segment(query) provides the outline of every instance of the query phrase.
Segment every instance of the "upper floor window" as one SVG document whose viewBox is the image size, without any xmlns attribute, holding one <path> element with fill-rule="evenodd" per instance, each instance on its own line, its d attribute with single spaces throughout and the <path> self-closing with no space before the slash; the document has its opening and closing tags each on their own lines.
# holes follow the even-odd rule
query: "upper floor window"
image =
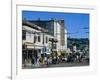
<svg viewBox="0 0 100 80">
<path fill-rule="evenodd" d="M 38 42 L 40 42 L 40 36 L 38 36 Z"/>
<path fill-rule="evenodd" d="M 46 43 L 48 43 L 48 37 L 46 37 Z"/>
<path fill-rule="evenodd" d="M 38 36 L 34 36 L 34 43 L 36 43 L 37 37 Z"/>
<path fill-rule="evenodd" d="M 26 40 L 26 31 L 24 29 L 22 32 L 22 40 Z"/>
</svg>

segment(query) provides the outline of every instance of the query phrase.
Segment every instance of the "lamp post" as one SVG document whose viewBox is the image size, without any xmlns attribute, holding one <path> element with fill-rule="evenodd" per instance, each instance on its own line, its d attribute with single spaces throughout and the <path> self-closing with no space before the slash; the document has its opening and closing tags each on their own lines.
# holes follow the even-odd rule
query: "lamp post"
<svg viewBox="0 0 100 80">
<path fill-rule="evenodd" d="M 55 39 L 51 38 L 51 39 L 48 40 L 50 41 L 52 46 L 51 50 L 52 54 L 51 52 L 52 60 L 54 56 L 53 52 L 54 46 L 54 42 L 56 47 L 56 43 L 59 42 Z M 57 58 L 57 53 L 56 55 L 56 60 Z"/>
</svg>

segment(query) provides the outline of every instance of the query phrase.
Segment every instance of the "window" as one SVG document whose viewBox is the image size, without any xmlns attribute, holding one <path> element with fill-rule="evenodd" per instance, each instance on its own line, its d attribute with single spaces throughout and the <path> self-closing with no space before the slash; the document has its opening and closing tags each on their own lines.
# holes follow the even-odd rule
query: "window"
<svg viewBox="0 0 100 80">
<path fill-rule="evenodd" d="M 36 43 L 37 37 L 38 36 L 34 36 L 34 43 Z"/>
<path fill-rule="evenodd" d="M 38 52 L 41 53 L 41 49 L 39 49 Z"/>
<path fill-rule="evenodd" d="M 40 36 L 38 36 L 38 42 L 40 42 Z"/>
<path fill-rule="evenodd" d="M 26 49 L 26 46 L 24 45 L 22 45 L 22 49 Z"/>
<path fill-rule="evenodd" d="M 42 42 L 44 45 L 44 33 L 43 36 L 43 42 Z"/>
<path fill-rule="evenodd" d="M 26 40 L 26 31 L 24 29 L 22 32 L 22 40 Z"/>
</svg>

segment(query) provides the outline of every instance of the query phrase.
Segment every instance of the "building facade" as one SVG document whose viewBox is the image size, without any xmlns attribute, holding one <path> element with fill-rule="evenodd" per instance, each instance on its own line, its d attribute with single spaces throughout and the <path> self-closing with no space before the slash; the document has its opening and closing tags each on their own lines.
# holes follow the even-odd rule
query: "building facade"
<svg viewBox="0 0 100 80">
<path fill-rule="evenodd" d="M 58 41 L 57 46 L 57 51 L 66 51 L 67 49 L 67 30 L 65 29 L 64 20 L 55 20 L 54 23 L 54 35 Z"/>
<path fill-rule="evenodd" d="M 53 20 L 55 19 L 47 20 L 42 20 L 38 19 L 40 20 L 23 20 L 22 23 L 22 53 L 23 65 L 25 62 L 25 60 L 29 60 L 33 58 L 36 58 L 33 60 L 37 61 L 37 58 L 40 56 L 44 57 L 45 56 L 49 54 L 50 55 L 54 51 L 58 52 L 59 51 L 66 51 L 67 49 L 67 30 L 65 28 L 64 24 L 64 20 Z"/>
</svg>

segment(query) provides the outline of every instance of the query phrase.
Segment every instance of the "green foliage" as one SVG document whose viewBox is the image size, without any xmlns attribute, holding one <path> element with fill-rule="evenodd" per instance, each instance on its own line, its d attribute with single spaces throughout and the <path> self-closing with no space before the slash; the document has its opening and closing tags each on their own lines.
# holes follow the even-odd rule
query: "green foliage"
<svg viewBox="0 0 100 80">
<path fill-rule="evenodd" d="M 79 56 L 81 54 L 78 52 L 74 53 Z"/>
</svg>

